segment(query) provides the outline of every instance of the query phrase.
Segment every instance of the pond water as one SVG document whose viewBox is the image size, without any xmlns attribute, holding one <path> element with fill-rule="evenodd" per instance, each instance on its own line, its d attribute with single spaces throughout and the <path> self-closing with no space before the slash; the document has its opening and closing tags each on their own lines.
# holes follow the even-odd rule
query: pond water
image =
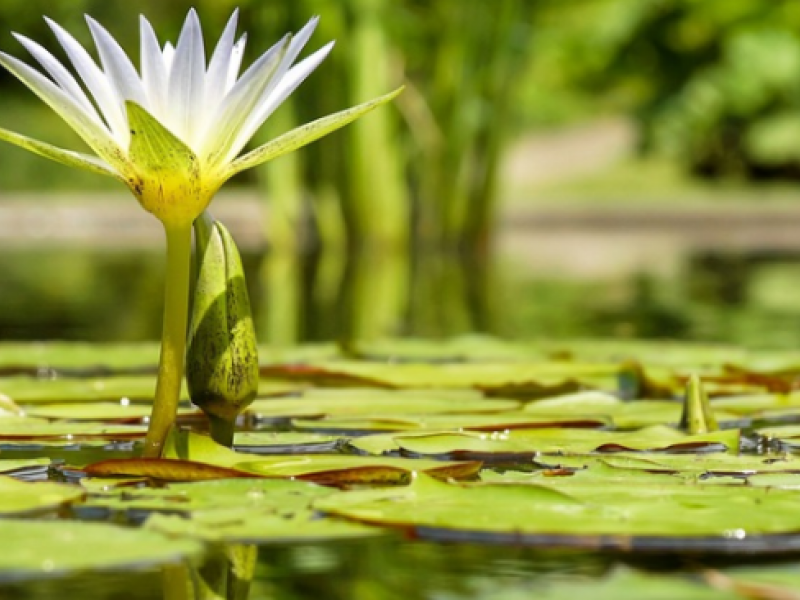
<svg viewBox="0 0 800 600">
<path fill-rule="evenodd" d="M 643 337 L 732 342 L 759 347 L 800 347 L 800 311 L 792 291 L 800 280 L 800 259 L 792 252 L 735 252 L 706 250 L 682 254 L 672 264 L 649 271 L 637 265 L 623 272 L 546 267 L 520 253 L 481 260 L 431 253 L 418 256 L 292 257 L 246 253 L 244 259 L 260 341 L 280 345 L 332 340 L 344 341 L 393 337 L 443 338 L 478 333 L 518 339 L 596 337 L 630 338 Z M 637 557 L 474 543 L 440 543 L 388 537 L 369 540 L 260 547 L 250 598 L 354 600 L 380 598 L 454 600 L 472 598 L 503 600 L 543 596 L 549 586 L 565 581 L 589 581 L 624 562 L 666 570 L 687 566 L 683 558 L 663 555 Z M 158 339 L 161 318 L 162 254 L 154 250 L 102 251 L 74 248 L 5 249 L 0 256 L 0 340 L 43 340 L 137 341 Z M 22 583 L 0 581 L 0 598 L 154 598 L 163 596 L 163 575 L 159 568 L 125 572 L 93 573 Z M 76 459 L 71 450 L 51 453 L 56 458 Z M 3 457 L 23 457 L 37 454 L 18 450 Z"/>
<path fill-rule="evenodd" d="M 628 264 L 619 269 L 598 268 L 594 257 L 590 269 L 580 252 L 568 263 L 514 252 L 483 260 L 449 254 L 338 256 L 282 256 L 247 253 L 243 256 L 259 340 L 280 345 L 317 341 L 403 337 L 443 338 L 479 332 L 511 339 L 610 337 L 619 338 L 661 338 L 715 342 L 734 342 L 757 347 L 800 347 L 800 307 L 794 292 L 800 282 L 800 252 L 707 250 L 676 253 L 666 269 L 662 261 L 649 270 L 641 264 Z M 103 250 L 74 248 L 14 249 L 0 251 L 0 340 L 32 340 L 49 339 L 115 341 L 157 340 L 160 333 L 163 256 L 159 250 Z M 612 251 L 604 264 L 615 264 Z"/>
</svg>

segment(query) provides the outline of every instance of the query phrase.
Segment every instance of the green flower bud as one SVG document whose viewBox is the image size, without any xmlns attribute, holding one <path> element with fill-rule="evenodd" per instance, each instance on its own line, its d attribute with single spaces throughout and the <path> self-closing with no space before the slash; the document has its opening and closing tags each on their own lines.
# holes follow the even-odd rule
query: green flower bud
<svg viewBox="0 0 800 600">
<path fill-rule="evenodd" d="M 256 338 L 241 260 L 232 238 L 226 228 L 204 212 L 195 222 L 197 274 L 188 340 L 186 363 L 186 375 L 191 400 L 207 414 L 210 420 L 212 437 L 219 443 L 232 446 L 234 424 L 237 417 L 255 398 L 258 388 L 259 374 Z"/>
</svg>

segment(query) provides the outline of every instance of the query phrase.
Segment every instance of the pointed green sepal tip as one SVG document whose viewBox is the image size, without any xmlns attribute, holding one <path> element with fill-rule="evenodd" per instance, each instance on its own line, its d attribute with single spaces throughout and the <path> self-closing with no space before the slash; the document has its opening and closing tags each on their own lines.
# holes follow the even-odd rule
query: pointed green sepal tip
<svg viewBox="0 0 800 600">
<path fill-rule="evenodd" d="M 0 128 L 0 140 L 10 143 L 26 150 L 67 166 L 115 178 L 122 179 L 121 175 L 106 163 L 97 157 L 57 147 L 35 139 L 4 129 Z"/>
<path fill-rule="evenodd" d="M 200 407 L 212 420 L 212 432 L 217 431 L 221 436 L 220 443 L 231 444 L 234 419 L 252 402 L 257 393 L 259 377 L 257 345 L 241 259 L 232 238 L 226 228 L 203 213 L 195 225 L 197 256 L 197 277 L 193 300 L 186 361 L 187 384 L 192 402 Z"/>
<path fill-rule="evenodd" d="M 680 424 L 681 428 L 692 434 L 700 434 L 718 431 L 719 427 L 710 405 L 708 397 L 701 380 L 697 375 L 691 375 L 687 383 L 686 392 Z"/>
<path fill-rule="evenodd" d="M 394 99 L 404 90 L 402 86 L 391 92 L 358 105 L 321 118 L 292 130 L 251 151 L 232 162 L 225 173 L 225 179 L 247 169 L 251 168 L 300 148 L 354 121 L 380 106 Z"/>
</svg>

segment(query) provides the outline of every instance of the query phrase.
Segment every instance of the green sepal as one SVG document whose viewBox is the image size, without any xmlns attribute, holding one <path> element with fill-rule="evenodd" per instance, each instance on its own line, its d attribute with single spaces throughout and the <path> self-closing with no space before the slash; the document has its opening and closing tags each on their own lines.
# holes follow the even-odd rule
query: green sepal
<svg viewBox="0 0 800 600">
<path fill-rule="evenodd" d="M 352 122 L 376 108 L 392 100 L 405 89 L 401 87 L 387 94 L 342 111 L 332 114 L 291 130 L 244 155 L 231 163 L 225 174 L 225 180 L 242 171 L 254 167 L 304 146 Z"/>
<path fill-rule="evenodd" d="M 226 227 L 204 214 L 195 223 L 197 258 L 197 276 L 189 331 L 186 364 L 187 383 L 191 400 L 215 422 L 222 421 L 230 423 L 231 430 L 237 415 L 251 403 L 257 394 L 259 376 L 256 338 L 241 260 L 237 249 Z M 229 445 L 231 440 L 218 440 Z"/>
<path fill-rule="evenodd" d="M 692 434 L 700 434 L 718 431 L 719 427 L 710 405 L 707 394 L 700 379 L 697 375 L 692 375 L 687 382 L 686 392 L 682 414 L 680 422 L 680 427 Z"/>
<path fill-rule="evenodd" d="M 121 179 L 123 178 L 111 167 L 99 158 L 70 150 L 60 148 L 38 140 L 4 129 L 0 128 L 0 139 L 36 154 L 67 166 Z"/>
</svg>

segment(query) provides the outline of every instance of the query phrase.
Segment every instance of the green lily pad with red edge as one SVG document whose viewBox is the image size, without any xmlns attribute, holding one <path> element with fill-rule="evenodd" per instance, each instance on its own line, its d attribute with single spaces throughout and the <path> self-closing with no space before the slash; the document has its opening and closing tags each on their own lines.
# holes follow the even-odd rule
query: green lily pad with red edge
<svg viewBox="0 0 800 600">
<path fill-rule="evenodd" d="M 642 495 L 622 490 L 616 496 L 611 489 L 600 501 L 592 495 L 599 486 L 587 486 L 586 490 L 571 489 L 566 493 L 548 485 L 482 484 L 463 484 L 445 483 L 418 473 L 410 485 L 397 488 L 352 491 L 316 501 L 315 506 L 321 511 L 363 522 L 410 529 L 418 536 L 442 540 L 489 540 L 553 546 L 598 547 L 635 551 L 641 548 L 674 547 L 675 539 L 685 540 L 685 548 L 713 548 L 724 551 L 762 547 L 774 540 L 763 540 L 762 535 L 791 533 L 800 529 L 800 513 L 795 492 L 760 488 L 707 486 L 701 493 L 689 486 L 671 486 L 668 493 Z"/>
<path fill-rule="evenodd" d="M 562 417 L 569 414 L 602 415 L 611 420 L 615 427 L 622 429 L 640 428 L 648 426 L 668 424 L 677 425 L 680 421 L 683 407 L 681 402 L 665 400 L 646 400 L 624 401 L 613 395 L 598 391 L 585 391 L 572 394 L 545 398 L 530 402 L 524 408 L 525 412 L 537 415 L 558 415 Z M 735 412 L 718 409 L 713 412 L 719 422 L 736 420 L 741 416 Z"/>
<path fill-rule="evenodd" d="M 296 453 L 333 452 L 345 440 L 341 436 L 289 431 L 241 431 L 234 434 L 234 446 L 236 450 L 257 453 Z"/>
<path fill-rule="evenodd" d="M 448 429 L 478 431 L 500 431 L 520 429 L 552 428 L 556 427 L 569 428 L 598 428 L 610 425 L 610 419 L 599 415 L 549 415 L 543 416 L 517 411 L 492 414 L 453 414 L 354 416 L 332 417 L 317 419 L 292 419 L 292 426 L 300 430 L 323 431 L 341 431 L 346 432 L 440 430 Z"/>
<path fill-rule="evenodd" d="M 89 373 L 101 371 L 107 373 L 151 369 L 155 372 L 159 357 L 159 344 L 152 342 L 122 343 L 90 343 L 47 341 L 49 342 L 25 343 L 4 342 L 0 344 L 0 372 L 11 372 L 15 369 L 30 372 L 52 371 L 59 372 L 76 370 Z M 337 357 L 339 353 L 334 344 L 306 344 L 302 346 L 281 348 L 270 344 L 259 347 L 259 355 L 263 363 L 294 363 L 312 360 L 324 360 Z"/>
<path fill-rule="evenodd" d="M 359 483 L 396 483 L 406 481 L 412 472 L 420 470 L 442 478 L 467 478 L 476 476 L 482 464 L 477 461 L 443 461 L 339 455 L 256 456 L 252 454 L 240 453 L 216 444 L 210 437 L 189 432 L 173 430 L 164 446 L 163 459 L 114 459 L 88 465 L 84 469 L 87 474 L 94 477 L 105 475 L 146 476 L 169 481 L 189 481 L 231 477 L 293 478 L 332 485 Z"/>
<path fill-rule="evenodd" d="M 136 440 L 145 436 L 147 426 L 141 425 L 131 425 L 96 423 L 86 422 L 82 423 L 41 421 L 37 419 L 22 419 L 15 421 L 0 418 L 0 445 L 30 445 L 31 443 L 64 446 L 87 442 L 103 442 Z"/>
<path fill-rule="evenodd" d="M 36 379 L 28 377 L 12 377 L 0 378 L 0 393 L 9 397 L 19 405 L 44 404 L 85 403 L 95 401 L 104 401 L 118 403 L 122 400 L 148 402 L 152 401 L 155 388 L 155 376 L 144 375 L 142 376 L 126 376 L 95 378 L 74 378 Z M 189 399 L 184 387 L 181 397 L 185 402 Z"/>
<path fill-rule="evenodd" d="M 562 428 L 515 430 L 488 433 L 443 431 L 424 433 L 387 434 L 354 438 L 348 442 L 354 448 L 372 454 L 378 454 L 400 450 L 418 455 L 471 457 L 479 456 L 487 460 L 493 455 L 504 457 L 510 454 L 564 453 L 613 452 L 632 450 L 643 452 L 708 452 L 729 449 L 738 452 L 739 430 L 729 430 L 697 435 L 688 435 L 668 427 L 656 426 L 629 432 L 620 432 Z"/>
<path fill-rule="evenodd" d="M 297 366 L 287 365 L 276 365 L 266 370 L 262 369 L 262 375 L 319 384 L 334 383 L 341 385 L 380 387 L 392 389 L 413 388 L 471 388 L 480 389 L 490 393 L 514 386 L 526 386 L 535 387 L 540 395 L 544 395 L 550 390 L 562 390 L 564 385 L 605 389 L 615 389 L 620 366 L 612 363 L 585 364 L 566 362 L 515 363 L 479 363 L 466 365 L 460 364 L 392 363 L 393 364 L 350 361 L 331 361 L 318 364 Z"/>
<path fill-rule="evenodd" d="M 228 478 L 245 478 L 258 476 L 238 469 L 225 467 L 201 462 L 167 458 L 119 458 L 104 460 L 87 465 L 83 468 L 83 472 L 90 477 L 118 476 L 150 478 L 162 481 L 203 481 Z"/>
<path fill-rule="evenodd" d="M 69 573 L 105 570 L 128 571 L 168 563 L 176 563 L 185 559 L 200 556 L 205 546 L 196 540 L 185 538 L 173 538 L 155 531 L 140 528 L 135 529 L 102 523 L 89 523 L 69 521 L 2 520 L 0 524 L 3 542 L 3 551 L 0 555 L 0 581 L 37 580 L 46 577 L 62 576 Z"/>
<path fill-rule="evenodd" d="M 106 441 L 117 440 L 133 440 L 143 438 L 146 433 L 146 426 L 140 425 L 130 425 L 108 424 L 86 422 L 82 423 L 70 422 L 49 422 L 36 419 L 0 419 L 0 443 L 4 444 L 12 442 L 48 442 L 68 445 L 83 441 L 102 440 Z"/>
<path fill-rule="evenodd" d="M 161 514 L 152 514 L 143 526 L 147 529 L 161 532 L 171 537 L 188 537 L 210 542 L 241 543 L 265 545 L 270 544 L 281 544 L 326 542 L 365 538 L 386 535 L 390 531 L 380 527 L 367 525 L 336 518 L 320 518 L 316 511 L 301 510 L 290 516 L 259 513 L 253 510 L 232 509 L 224 511 L 219 510 L 195 513 L 189 519 Z"/>
<path fill-rule="evenodd" d="M 479 391 L 454 389 L 450 390 L 394 390 L 355 388 L 342 388 L 334 390 L 318 389 L 309 389 L 300 397 L 257 400 L 248 408 L 248 412 L 262 418 L 339 415 L 423 414 L 448 413 L 492 413 L 515 410 L 521 406 L 520 401 L 505 399 L 486 399 Z"/>
<path fill-rule="evenodd" d="M 332 455 L 303 455 L 298 456 L 264 457 L 259 460 L 239 463 L 236 468 L 267 477 L 286 477 L 328 485 L 359 484 L 394 484 L 408 482 L 413 472 L 423 472 L 440 479 L 468 479 L 476 476 L 480 470 L 482 463 L 478 461 L 446 461 L 383 457 Z"/>
<path fill-rule="evenodd" d="M 758 473 L 800 473 L 800 458 L 789 455 L 740 455 L 733 453 L 716 453 L 701 455 L 691 453 L 687 454 L 663 454 L 651 455 L 619 453 L 605 456 L 597 455 L 542 457 L 542 463 L 579 468 L 599 463 L 618 470 L 655 472 L 662 473 L 688 473 L 718 475 L 736 475 L 745 476 Z"/>
<path fill-rule="evenodd" d="M 579 339 L 570 341 L 558 340 L 547 340 L 532 342 L 525 345 L 558 357 L 589 362 L 623 362 L 632 360 L 677 370 L 707 368 L 715 368 L 724 363 L 748 363 L 754 358 L 754 354 L 741 347 L 733 345 L 665 341 L 605 339 Z M 781 351 L 778 356 L 786 356 Z"/>
<path fill-rule="evenodd" d="M 190 514 L 199 511 L 215 511 L 235 509 L 246 509 L 245 514 L 266 514 L 289 517 L 300 511 L 307 510 L 314 499 L 341 492 L 335 489 L 300 481 L 281 479 L 218 479 L 220 480 L 185 483 L 172 483 L 160 488 L 143 487 L 135 489 L 116 488 L 108 490 L 95 489 L 93 494 L 83 505 L 93 507 L 100 507 L 115 511 L 148 511 Z"/>
<path fill-rule="evenodd" d="M 15 516 L 28 516 L 53 512 L 72 503 L 80 501 L 86 495 L 86 491 L 77 486 L 48 482 L 29 482 L 19 481 L 12 477 L 0 475 L 0 517 L 5 518 Z M 0 521 L 0 531 L 3 531 L 3 538 L 5 542 L 4 521 Z M 7 546 L 2 554 L 8 551 Z"/>
<path fill-rule="evenodd" d="M 34 371 L 60 371 L 69 370 L 113 372 L 149 368 L 155 369 L 158 362 L 159 352 L 159 345 L 152 342 L 130 343 L 90 343 L 49 341 L 45 343 L 17 343 L 5 342 L 0 344 L 0 372 L 16 368 Z"/>
<path fill-rule="evenodd" d="M 426 339 L 412 338 L 360 341 L 350 342 L 341 350 L 346 356 L 363 360 L 422 363 L 427 362 L 439 363 L 448 362 L 500 361 L 547 360 L 547 353 L 538 349 L 492 337 L 475 335 L 466 335 L 444 340 L 433 341 Z"/>
<path fill-rule="evenodd" d="M 132 422 L 139 421 L 150 416 L 152 408 L 149 404 L 95 402 L 93 403 L 76 403 L 36 405 L 26 409 L 26 414 L 33 417 L 53 420 L 57 419 L 71 421 L 101 421 Z M 202 414 L 200 410 L 187 404 L 178 407 L 178 416 L 196 416 Z"/>
</svg>

